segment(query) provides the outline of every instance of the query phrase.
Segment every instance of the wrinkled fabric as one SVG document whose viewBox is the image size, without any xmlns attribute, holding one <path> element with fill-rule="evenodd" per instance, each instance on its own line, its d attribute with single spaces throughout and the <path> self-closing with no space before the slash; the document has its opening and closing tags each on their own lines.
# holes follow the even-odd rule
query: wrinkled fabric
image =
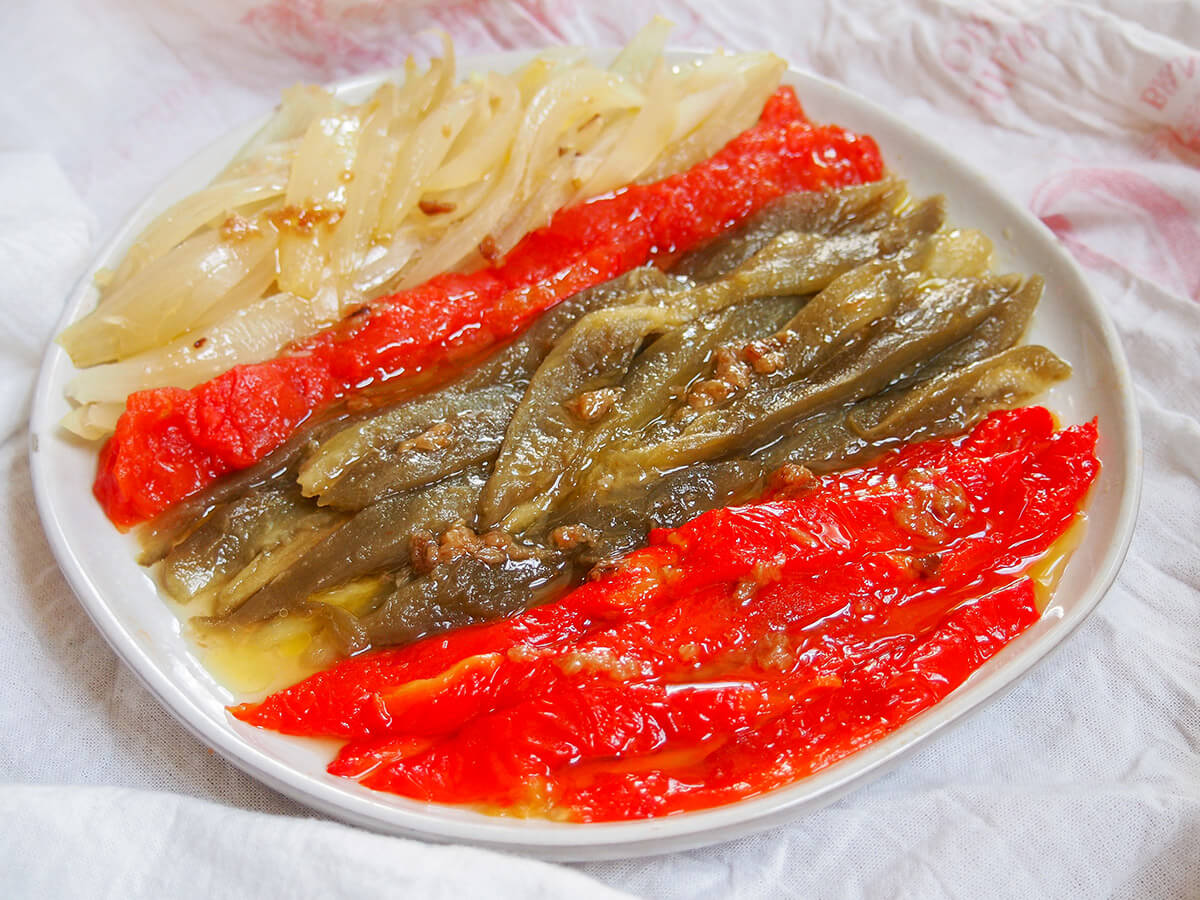
<svg viewBox="0 0 1200 900">
<path fill-rule="evenodd" d="M 0 15 L 0 193 L 0 326 L 6 341 L 0 360 L 0 679 L 0 869 L 13 896 L 447 895 L 482 889 L 490 896 L 605 896 L 608 889 L 649 897 L 1179 897 L 1200 895 L 1200 226 L 1200 8 L 1188 2 L 1012 3 L 756 0 L 729 3 L 665 0 L 656 9 L 677 22 L 676 46 L 769 50 L 874 100 L 971 162 L 1043 220 L 1073 254 L 1114 320 L 1132 366 L 1145 444 L 1144 495 L 1132 547 L 1115 586 L 1078 632 L 1007 694 L 913 755 L 890 774 L 816 813 L 754 837 L 650 859 L 552 867 L 509 856 L 382 837 L 323 820 L 241 774 L 187 734 L 116 660 L 70 593 L 35 522 L 23 425 L 38 361 L 66 292 L 101 244 L 148 191 L 207 141 L 268 109 L 281 88 L 296 81 L 324 81 L 390 67 L 435 47 L 434 27 L 451 32 L 461 55 L 558 43 L 619 44 L 647 17 L 646 5 L 628 0 L 453 0 L 447 3 L 356 0 L 106 0 L 15 0 Z"/>
<path fill-rule="evenodd" d="M 566 896 L 588 900 L 617 900 L 628 895 L 606 887 L 568 869 L 462 846 L 433 846 L 381 836 L 306 817 L 271 817 L 192 798 L 115 788 L 81 787 L 69 790 L 27 785 L 9 787 L 0 792 L 0 817 L 21 826 L 7 834 L 4 889 L 7 897 L 248 897 L 321 898 L 325 897 L 404 896 L 458 900 L 470 888 L 479 896 L 514 896 L 552 900 Z M 38 860 L 51 850 L 54 866 L 16 864 L 19 859 Z"/>
</svg>

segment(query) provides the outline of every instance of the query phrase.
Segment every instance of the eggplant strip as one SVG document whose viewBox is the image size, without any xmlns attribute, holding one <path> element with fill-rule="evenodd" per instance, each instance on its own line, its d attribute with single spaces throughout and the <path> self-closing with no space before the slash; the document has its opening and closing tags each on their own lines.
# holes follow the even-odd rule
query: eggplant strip
<svg viewBox="0 0 1200 900">
<path fill-rule="evenodd" d="M 642 268 L 572 296 L 543 315 L 522 335 L 449 384 L 424 397 L 389 409 L 339 431 L 307 456 L 299 470 L 299 481 L 306 496 L 318 497 L 318 503 L 358 510 L 389 492 L 436 481 L 466 466 L 492 458 L 532 373 L 562 334 L 584 315 L 632 296 L 640 298 L 681 289 L 683 285 L 653 268 Z M 410 453 L 402 445 L 443 421 L 453 425 L 443 446 Z"/>
<path fill-rule="evenodd" d="M 326 471 L 325 486 L 314 496 L 319 504 L 343 510 L 360 510 L 390 494 L 429 484 L 473 466 L 491 461 L 499 450 L 506 429 L 522 393 L 518 387 L 507 385 L 496 385 L 454 396 L 441 396 L 401 407 L 389 417 L 387 438 L 365 450 L 357 447 L 358 459 L 344 470 Z M 384 427 L 372 431 L 372 438 L 381 439 Z M 409 434 L 407 438 L 397 440 L 395 434 Z M 301 469 L 300 478 L 313 473 Z M 423 428 L 421 423 L 436 423 Z"/>
<path fill-rule="evenodd" d="M 216 612 L 224 602 L 223 597 L 242 571 L 261 555 L 300 536 L 321 532 L 333 526 L 339 518 L 334 514 L 313 509 L 300 496 L 294 485 L 283 484 L 255 490 L 245 496 L 222 505 L 182 542 L 173 548 L 164 559 L 161 580 L 168 595 L 182 604 L 194 603 Z"/>
<path fill-rule="evenodd" d="M 341 524 L 342 518 L 316 512 L 288 535 L 287 539 L 271 548 L 266 548 L 257 555 L 231 579 L 226 584 L 219 593 L 213 606 L 212 616 L 219 618 L 227 615 L 242 605 L 246 600 L 282 574 L 298 564 L 307 553 L 327 538 L 329 534 Z"/>
<path fill-rule="evenodd" d="M 786 232 L 779 234 L 735 269 L 719 279 L 701 284 L 688 291 L 667 297 L 665 302 L 690 304 L 698 315 L 719 310 L 739 302 L 760 297 L 813 294 L 826 288 L 838 277 L 872 260 L 897 255 L 918 245 L 941 229 L 945 216 L 944 198 L 937 196 L 926 200 L 879 231 L 830 236 L 803 232 Z"/>
<path fill-rule="evenodd" d="M 1010 279 L 965 280 L 953 278 L 913 292 L 902 302 L 896 314 L 867 335 L 836 352 L 810 376 L 782 385 L 762 386 L 691 422 L 679 437 L 654 446 L 628 451 L 621 462 L 624 475 L 642 480 L 683 465 L 724 455 L 738 446 L 763 437 L 790 419 L 802 418 L 831 407 L 859 400 L 884 388 L 920 358 L 936 353 L 959 340 L 1018 286 Z"/>
<path fill-rule="evenodd" d="M 1010 277 L 983 280 L 965 279 L 944 280 L 912 290 L 889 311 L 877 327 L 860 332 L 862 339 L 847 345 L 833 357 L 804 353 L 798 356 L 805 375 L 818 365 L 811 378 L 794 379 L 786 387 L 763 386 L 735 399 L 730 405 L 702 417 L 685 428 L 685 436 L 734 428 L 740 433 L 748 429 L 761 431 L 779 424 L 784 416 L 794 416 L 839 398 L 841 391 L 851 391 L 857 400 L 885 387 L 906 366 L 956 343 L 1018 287 Z M 841 335 L 867 319 L 867 315 L 843 320 L 848 327 L 843 329 L 840 322 L 835 327 Z M 818 341 L 829 340 L 825 333 L 815 328 Z"/>
<path fill-rule="evenodd" d="M 1025 333 L 1044 291 L 1044 280 L 1036 275 L 1026 280 L 1017 291 L 1003 301 L 996 310 L 960 341 L 928 360 L 927 365 L 929 369 L 951 369 L 981 360 L 1014 346 Z"/>
<path fill-rule="evenodd" d="M 705 246 L 686 255 L 674 267 L 673 272 L 699 282 L 712 280 L 732 271 L 765 246 L 775 236 L 788 231 L 830 235 L 850 231 L 873 231 L 885 226 L 908 195 L 904 183 L 888 177 L 877 182 L 830 191 L 816 192 L 804 191 L 787 195 L 773 202 L 738 226 L 719 236 Z"/>
<path fill-rule="evenodd" d="M 355 514 L 309 550 L 301 559 L 248 599 L 231 614 L 238 621 L 253 621 L 268 618 L 303 601 L 314 593 L 340 585 L 361 577 L 398 569 L 409 562 L 413 534 L 422 530 L 441 530 L 458 520 L 472 517 L 483 483 L 480 473 L 469 472 L 415 491 L 392 495 Z"/>
<path fill-rule="evenodd" d="M 734 503 L 748 496 L 760 482 L 764 467 L 757 460 L 738 459 L 696 465 L 667 474 L 650 484 L 625 486 L 596 495 L 579 491 L 556 509 L 543 530 L 545 540 L 565 536 L 558 529 L 584 528 L 577 560 L 587 565 L 619 556 L 644 544 L 651 529 L 657 527 L 676 527 L 705 511 Z"/>
<path fill-rule="evenodd" d="M 847 426 L 865 440 L 897 439 L 907 441 L 921 440 L 966 430 L 988 412 L 1021 405 L 1070 375 L 1070 366 L 1045 347 L 1025 344 L 969 364 L 948 369 L 906 390 L 890 391 L 857 406 L 847 417 Z"/>
<path fill-rule="evenodd" d="M 754 339 L 773 335 L 790 320 L 807 301 L 796 297 L 769 297 L 750 301 L 696 321 L 660 337 L 635 361 L 622 385 L 624 402 L 601 422 L 593 434 L 579 465 L 585 468 L 591 455 L 600 453 L 605 447 L 615 447 L 634 438 L 675 404 L 690 385 L 713 374 L 716 351 L 724 345 L 738 345 Z"/>
<path fill-rule="evenodd" d="M 444 563 L 428 574 L 400 584 L 379 608 L 363 618 L 361 624 L 370 643 L 376 646 L 407 643 L 425 636 L 469 625 L 490 621 L 528 609 L 555 594 L 557 588 L 565 586 L 566 564 L 561 556 L 544 554 L 494 565 L 466 556 Z"/>
<path fill-rule="evenodd" d="M 514 508 L 504 519 L 505 527 L 515 532 L 526 530 L 562 497 L 570 493 L 593 465 L 602 460 L 607 448 L 620 446 L 631 440 L 675 403 L 690 385 L 712 371 L 714 351 L 722 344 L 738 343 L 775 334 L 805 301 L 794 297 L 757 299 L 695 321 L 658 337 L 635 361 L 621 385 L 621 400 L 595 427 L 581 449 L 553 483 L 531 500 Z"/>
<path fill-rule="evenodd" d="M 1043 291 L 1044 283 L 1040 276 L 1032 276 L 998 306 L 964 337 L 947 348 L 919 361 L 892 383 L 887 390 L 864 402 L 868 409 L 875 405 L 884 410 L 897 395 L 908 388 L 937 376 L 945 374 L 996 355 L 1016 344 L 1025 333 Z M 863 421 L 875 414 L 865 411 L 855 414 Z"/>
<path fill-rule="evenodd" d="M 590 313 L 573 326 L 539 367 L 511 421 L 499 455 L 479 506 L 480 521 L 487 526 L 498 522 L 513 507 L 544 491 L 582 448 L 592 429 L 592 424 L 582 419 L 569 403 L 585 391 L 601 390 L 618 384 L 641 345 L 649 335 L 663 332 L 680 323 L 680 314 L 669 309 L 639 306 L 614 308 Z"/>
</svg>

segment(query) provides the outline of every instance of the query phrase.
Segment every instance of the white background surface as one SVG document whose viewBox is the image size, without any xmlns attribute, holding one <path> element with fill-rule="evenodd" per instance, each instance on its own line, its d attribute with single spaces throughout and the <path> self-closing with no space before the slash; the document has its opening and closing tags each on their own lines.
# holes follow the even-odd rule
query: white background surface
<svg viewBox="0 0 1200 900">
<path fill-rule="evenodd" d="M 923 2 L 824 5 L 806 0 L 659 4 L 678 24 L 677 45 L 767 48 L 881 102 L 975 161 L 1052 226 L 1080 261 L 1118 324 L 1138 384 L 1147 469 L 1139 529 L 1118 584 L 1083 628 L 1011 693 L 877 783 L 798 823 L 749 839 L 672 857 L 564 868 L 384 838 L 321 821 L 241 775 L 183 732 L 118 663 L 76 604 L 51 558 L 33 512 L 23 422 L 33 373 L 67 289 L 96 248 L 149 189 L 201 145 L 271 105 L 280 88 L 296 80 L 327 80 L 395 64 L 432 42 L 420 30 L 439 25 L 450 31 L 463 54 L 564 42 L 611 44 L 623 41 L 648 13 L 644 4 L 470 1 L 434 4 L 296 0 L 209 0 L 202 17 L 183 2 L 9 2 L 0 18 L 0 326 L 5 338 L 0 375 L 0 776 L 0 867 L 13 894 L 183 895 L 456 894 L 474 888 L 502 895 L 604 895 L 604 884 L 642 896 L 1200 896 L 1200 352 L 1200 8 L 1181 3 L 1037 4 L 1022 8 Z"/>
</svg>

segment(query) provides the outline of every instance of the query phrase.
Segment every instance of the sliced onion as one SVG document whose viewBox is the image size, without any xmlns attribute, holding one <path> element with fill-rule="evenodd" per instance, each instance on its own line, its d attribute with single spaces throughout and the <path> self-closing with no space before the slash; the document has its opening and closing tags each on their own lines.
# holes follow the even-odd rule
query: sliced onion
<svg viewBox="0 0 1200 900">
<path fill-rule="evenodd" d="M 321 311 L 320 306 L 290 294 L 278 293 L 242 308 L 206 328 L 191 332 L 166 345 L 119 362 L 91 367 L 77 374 L 66 387 L 67 398 L 82 404 L 124 404 L 125 397 L 135 391 L 162 386 L 189 388 L 238 365 L 262 361 L 274 357 L 286 345 L 338 319 L 339 311 L 331 306 Z"/>
<path fill-rule="evenodd" d="M 715 55 L 694 66 L 668 67 L 661 60 L 670 24 L 657 17 L 604 70 L 574 47 L 549 50 L 510 75 L 488 74 L 457 82 L 453 47 L 443 34 L 443 55 L 423 68 L 409 57 L 400 82 L 383 84 L 365 103 L 349 105 L 317 86 L 288 89 L 274 117 L 246 144 L 212 185 L 180 201 L 146 228 L 116 270 L 106 274 L 96 311 L 65 330 L 59 339 L 79 367 L 92 367 L 72 383 L 70 397 L 83 404 L 69 418 L 70 428 L 90 434 L 111 426 L 127 392 L 158 385 L 193 385 L 237 363 L 266 358 L 384 292 L 412 286 L 442 271 L 467 271 L 486 263 L 480 246 L 502 254 L 568 203 L 685 168 L 748 126 L 780 78 L 783 63 L 769 54 Z"/>
</svg>

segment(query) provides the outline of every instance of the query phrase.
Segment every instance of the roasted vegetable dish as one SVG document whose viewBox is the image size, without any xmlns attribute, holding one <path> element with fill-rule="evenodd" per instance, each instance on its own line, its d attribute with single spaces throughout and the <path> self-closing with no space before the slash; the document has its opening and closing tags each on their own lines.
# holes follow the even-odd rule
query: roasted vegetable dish
<svg viewBox="0 0 1200 900">
<path fill-rule="evenodd" d="M 139 525 L 142 551 L 210 669 L 240 698 L 237 719 L 292 734 L 346 739 L 331 771 L 396 794 L 502 813 L 591 821 L 664 815 L 725 803 L 790 783 L 889 733 L 948 693 L 1038 617 L 1052 579 L 1037 576 L 1064 547 L 1097 472 L 1095 424 L 1062 429 L 1044 408 L 1022 408 L 1071 372 L 1051 349 L 1022 342 L 1045 288 L 1037 274 L 995 272 L 989 237 L 949 223 L 942 196 L 913 196 L 867 136 L 808 121 L 791 88 L 779 88 L 753 123 L 702 158 L 667 149 L 638 163 L 643 180 L 575 203 L 561 191 L 542 225 L 497 245 L 486 238 L 474 263 L 354 304 L 339 322 L 202 382 L 131 392 L 101 454 L 95 493 L 117 526 Z M 635 66 L 626 86 L 650 92 L 662 64 Z"/>
</svg>

